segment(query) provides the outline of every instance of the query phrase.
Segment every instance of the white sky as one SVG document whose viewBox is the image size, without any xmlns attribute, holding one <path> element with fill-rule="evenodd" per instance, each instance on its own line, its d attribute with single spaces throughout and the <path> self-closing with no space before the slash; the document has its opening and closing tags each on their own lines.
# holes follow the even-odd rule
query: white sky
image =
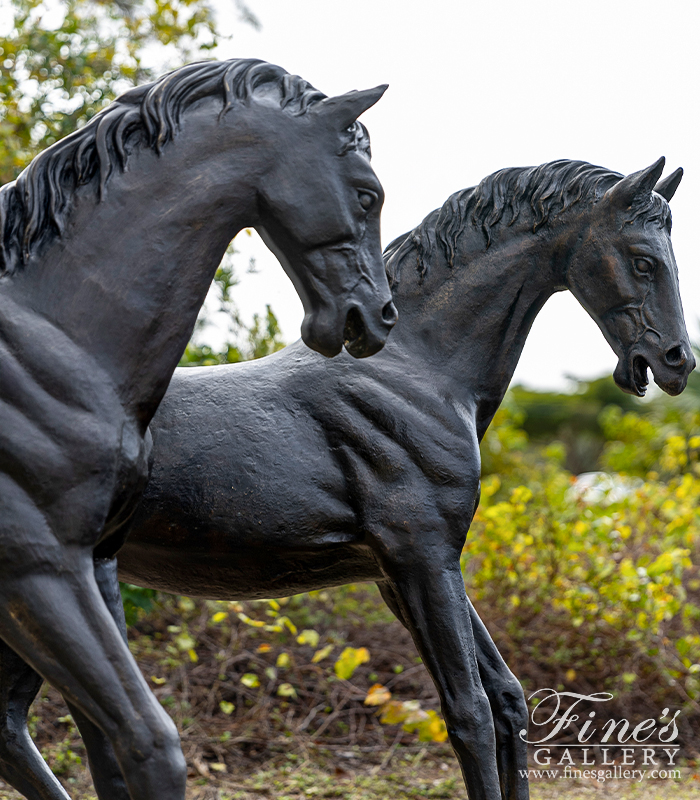
<svg viewBox="0 0 700 800">
<path fill-rule="evenodd" d="M 386 192 L 383 222 L 383 244 L 414 226 L 450 195 L 502 167 L 532 165 L 559 158 L 582 159 L 628 174 L 666 155 L 668 171 L 682 165 L 687 172 L 672 205 L 674 220 L 673 238 L 689 332 L 697 339 L 700 314 L 700 271 L 693 245 L 700 218 L 700 67 L 700 4 L 694 0 L 578 0 L 434 0 L 425 3 L 412 0 L 249 0 L 262 25 L 260 33 L 239 23 L 233 0 L 216 0 L 222 29 L 234 35 L 215 53 L 219 57 L 259 57 L 300 75 L 329 95 L 389 82 L 390 88 L 380 102 L 362 117 L 372 136 L 373 164 Z M 535 322 L 514 380 L 542 388 L 566 386 L 565 376 L 595 377 L 613 370 L 616 361 L 601 333 L 569 293 L 554 296 Z M 241 283 L 234 296 L 245 318 L 271 304 L 289 342 L 297 338 L 302 315 L 299 301 L 276 261 L 260 243 L 246 237 L 237 264 Z M 255 255 L 259 272 L 246 275 L 247 255 Z"/>
</svg>

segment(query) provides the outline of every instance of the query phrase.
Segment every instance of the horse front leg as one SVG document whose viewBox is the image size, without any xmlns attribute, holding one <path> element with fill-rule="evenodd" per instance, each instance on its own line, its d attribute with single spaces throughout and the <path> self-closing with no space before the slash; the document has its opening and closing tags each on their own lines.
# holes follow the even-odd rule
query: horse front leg
<svg viewBox="0 0 700 800">
<path fill-rule="evenodd" d="M 498 771 L 494 723 L 488 697 L 480 679 L 476 644 L 458 558 L 444 545 L 437 543 L 435 547 L 413 549 L 407 562 L 407 544 L 395 558 L 379 557 L 401 619 L 409 630 L 420 655 L 437 688 L 449 738 L 461 767 L 470 800 L 502 800 Z"/>
<path fill-rule="evenodd" d="M 0 639 L 0 777 L 30 800 L 69 800 L 69 797 L 40 754 L 27 730 L 27 718 L 29 709 L 44 680 L 17 653 Z"/>
<path fill-rule="evenodd" d="M 0 776 L 30 800 L 68 800 L 68 796 L 38 751 L 27 729 L 27 719 L 29 708 L 44 680 L 19 656 L 0 639 Z M 89 765 L 98 798 L 106 800 L 130 800 L 127 788 L 111 744 L 102 731 L 70 701 L 68 707 L 81 734 L 87 751 Z M 96 581 L 101 594 L 126 643 L 126 628 L 117 575 L 116 559 L 97 559 L 94 563 Z"/>
<path fill-rule="evenodd" d="M 91 721 L 75 704 L 68 701 L 67 705 L 83 739 L 88 758 L 88 763 L 97 796 L 101 800 L 130 800 L 126 784 L 110 741 L 100 728 Z M 94 559 L 94 577 L 101 595 L 121 634 L 123 641 L 127 645 L 127 630 L 117 574 L 117 559 Z"/>
<path fill-rule="evenodd" d="M 527 776 L 527 745 L 519 736 L 521 730 L 527 730 L 528 714 L 522 687 L 503 659 L 468 597 L 467 598 L 475 643 L 477 661 L 482 684 L 489 700 L 495 724 L 498 769 L 503 800 L 529 800 L 529 784 Z M 379 582 L 378 588 L 387 605 L 401 623 L 408 628 L 392 586 L 387 582 Z"/>
<path fill-rule="evenodd" d="M 0 637 L 33 668 L 59 690 L 65 698 L 104 732 L 113 748 L 132 800 L 183 800 L 185 792 L 186 767 L 175 726 L 150 691 L 103 600 L 95 580 L 91 548 L 78 543 L 68 545 L 60 541 L 42 512 L 17 483 L 0 471 Z M 66 519 L 72 541 L 80 541 L 81 521 Z"/>
</svg>

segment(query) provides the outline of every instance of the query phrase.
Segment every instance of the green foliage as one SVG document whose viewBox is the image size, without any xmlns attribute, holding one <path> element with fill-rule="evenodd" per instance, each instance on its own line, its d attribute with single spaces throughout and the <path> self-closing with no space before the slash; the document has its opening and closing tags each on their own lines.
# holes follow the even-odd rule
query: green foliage
<svg viewBox="0 0 700 800">
<path fill-rule="evenodd" d="M 643 477 L 670 479 L 688 473 L 700 477 L 700 411 L 682 411 L 664 404 L 645 415 L 629 412 L 625 414 L 612 407 L 603 410 L 600 419 L 607 441 L 600 463 L 604 468 L 616 472 Z"/>
<path fill-rule="evenodd" d="M 607 407 L 617 408 L 623 412 L 632 411 L 642 412 L 645 406 L 637 397 L 621 392 L 610 375 L 596 380 L 577 381 L 573 392 L 544 392 L 526 389 L 521 386 L 514 386 L 508 393 L 509 400 L 523 413 L 522 428 L 533 443 L 543 444 L 555 439 L 561 442 L 565 449 L 565 467 L 576 474 L 595 469 L 606 438 L 600 418 L 601 411 Z"/>
<path fill-rule="evenodd" d="M 268 304 L 264 317 L 254 313 L 252 326 L 244 333 L 244 345 L 237 344 L 229 341 L 218 349 L 206 344 L 199 344 L 196 336 L 189 342 L 180 362 L 180 366 L 208 366 L 220 364 L 235 363 L 262 357 L 281 350 L 286 345 L 282 339 L 278 320 Z M 199 318 L 206 321 L 206 313 Z M 245 327 L 239 322 L 240 329 Z"/>
<path fill-rule="evenodd" d="M 152 609 L 154 599 L 157 595 L 156 591 L 154 590 L 136 586 L 130 584 L 122 583 L 120 586 L 127 626 L 133 626 L 139 617 L 139 611 L 147 613 Z"/>
<path fill-rule="evenodd" d="M 467 590 L 497 633 L 498 644 L 520 662 L 537 662 L 553 685 L 583 679 L 598 690 L 631 691 L 630 683 L 642 683 L 648 696 L 663 696 L 672 686 L 680 699 L 694 706 L 700 698 L 700 592 L 698 546 L 700 542 L 700 490 L 698 417 L 669 414 L 663 424 L 615 407 L 606 409 L 600 422 L 607 436 L 616 437 L 607 447 L 605 459 L 631 475 L 645 475 L 646 481 L 613 475 L 600 483 L 605 488 L 583 489 L 561 465 L 560 454 L 549 452 L 513 456 L 497 461 L 498 473 L 484 475 L 481 503 L 464 549 L 463 562 Z M 500 425 L 487 433 L 483 448 L 488 454 L 503 437 Z"/>
<path fill-rule="evenodd" d="M 0 42 L 0 57 L 3 69 L 0 73 L 0 184 L 13 180 L 36 153 L 84 124 L 120 92 L 154 77 L 153 69 L 145 64 L 146 54 L 160 56 L 159 69 L 169 60 L 179 64 L 214 47 L 219 36 L 208 0 L 105 0 L 66 0 L 50 3 L 39 0 L 1 0 L 0 5 L 13 14 L 12 30 Z"/>
</svg>

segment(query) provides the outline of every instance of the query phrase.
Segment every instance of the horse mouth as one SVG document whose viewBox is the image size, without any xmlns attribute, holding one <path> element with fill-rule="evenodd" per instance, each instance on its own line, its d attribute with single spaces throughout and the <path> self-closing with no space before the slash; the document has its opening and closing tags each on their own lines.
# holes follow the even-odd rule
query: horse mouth
<svg viewBox="0 0 700 800">
<path fill-rule="evenodd" d="M 640 397 L 645 397 L 649 383 L 648 372 L 650 365 L 642 355 L 636 355 L 633 360 L 633 381 L 636 394 Z"/>
<path fill-rule="evenodd" d="M 347 315 L 343 333 L 344 345 L 349 354 L 356 358 L 360 358 L 371 354 L 376 351 L 369 352 L 369 337 L 367 328 L 360 312 L 357 308 L 351 308 Z"/>
<path fill-rule="evenodd" d="M 643 355 L 637 354 L 631 359 L 631 374 L 627 380 L 617 381 L 620 388 L 641 397 L 645 396 L 649 383 L 648 371 L 651 369 L 656 383 L 663 391 L 671 396 L 676 396 L 684 390 L 689 375 L 695 365 L 695 361 L 691 358 L 688 362 L 684 362 L 679 368 L 668 369 L 655 361 L 650 362 Z"/>
</svg>

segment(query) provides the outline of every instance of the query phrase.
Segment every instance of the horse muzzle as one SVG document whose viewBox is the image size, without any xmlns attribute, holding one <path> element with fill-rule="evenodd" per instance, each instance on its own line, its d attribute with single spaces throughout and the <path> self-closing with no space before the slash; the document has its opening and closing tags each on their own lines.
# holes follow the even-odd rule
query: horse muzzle
<svg viewBox="0 0 700 800">
<path fill-rule="evenodd" d="M 380 314 L 369 314 L 357 306 L 352 306 L 343 314 L 329 308 L 307 313 L 302 324 L 301 333 L 303 341 L 312 349 L 327 357 L 332 357 L 338 354 L 344 345 L 348 353 L 355 358 L 369 357 L 382 349 L 398 317 L 396 309 L 391 300 L 382 307 Z"/>
<path fill-rule="evenodd" d="M 613 376 L 616 383 L 623 391 L 641 397 L 645 395 L 648 387 L 648 370 L 651 369 L 655 382 L 663 391 L 671 396 L 679 395 L 685 388 L 690 374 L 696 366 L 696 362 L 688 343 L 679 343 L 661 353 L 635 350 L 619 360 Z"/>
<path fill-rule="evenodd" d="M 344 330 L 344 345 L 348 353 L 355 358 L 363 358 L 373 355 L 382 349 L 390 332 L 399 317 L 393 301 L 389 301 L 382 309 L 380 320 L 367 319 L 358 307 L 351 308 L 347 315 Z"/>
</svg>

